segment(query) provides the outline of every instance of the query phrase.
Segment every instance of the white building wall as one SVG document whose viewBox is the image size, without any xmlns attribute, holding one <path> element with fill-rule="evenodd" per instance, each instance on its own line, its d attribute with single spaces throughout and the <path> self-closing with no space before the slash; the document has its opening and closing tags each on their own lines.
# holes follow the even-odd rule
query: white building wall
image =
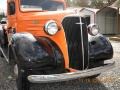
<svg viewBox="0 0 120 90">
<path fill-rule="evenodd" d="M 100 33 L 105 34 L 106 33 L 105 28 L 105 19 L 104 14 L 99 14 L 95 17 L 97 17 L 96 20 L 96 22 L 100 29 Z"/>
<path fill-rule="evenodd" d="M 90 16 L 90 23 L 95 23 L 95 13 L 89 10 L 85 9 L 83 10 L 81 10 L 80 13 L 83 13 L 81 14 L 88 16 L 86 15 Z"/>
<path fill-rule="evenodd" d="M 100 28 L 100 32 L 103 34 L 117 34 L 118 33 L 117 28 L 117 19 L 116 21 L 117 17 L 115 14 L 115 11 L 114 11 L 110 9 L 106 10 L 105 12 L 101 12 L 96 15 L 96 21 Z"/>
<path fill-rule="evenodd" d="M 88 16 L 86 15 L 90 16 L 90 23 L 97 23 L 95 24 L 99 25 L 100 31 L 100 33 L 105 34 L 117 34 L 118 33 L 117 26 L 117 16 L 115 14 L 116 10 L 115 10 L 111 8 L 106 8 L 100 11 L 99 13 L 91 9 L 92 10 L 89 10 L 85 8 L 86 9 L 81 10 L 80 13 L 83 13 L 81 14 Z"/>
</svg>

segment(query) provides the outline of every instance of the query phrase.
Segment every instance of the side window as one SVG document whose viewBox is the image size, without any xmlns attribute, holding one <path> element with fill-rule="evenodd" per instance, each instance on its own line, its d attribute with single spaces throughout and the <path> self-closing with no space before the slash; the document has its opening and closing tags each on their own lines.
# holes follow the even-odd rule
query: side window
<svg viewBox="0 0 120 90">
<path fill-rule="evenodd" d="M 12 1 L 8 3 L 8 14 L 10 15 L 14 15 L 15 13 L 15 3 L 16 2 Z"/>
</svg>

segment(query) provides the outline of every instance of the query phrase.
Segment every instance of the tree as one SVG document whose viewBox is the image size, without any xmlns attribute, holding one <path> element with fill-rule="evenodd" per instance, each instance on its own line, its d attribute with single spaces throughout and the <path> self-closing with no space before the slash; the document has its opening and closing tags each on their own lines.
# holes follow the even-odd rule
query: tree
<svg viewBox="0 0 120 90">
<path fill-rule="evenodd" d="M 116 0 L 114 4 L 111 6 L 115 7 L 119 7 L 120 9 L 120 0 Z"/>
<path fill-rule="evenodd" d="M 98 8 L 103 8 L 103 7 L 111 5 L 112 3 L 116 1 L 117 0 L 67 0 L 69 6 L 74 6 L 85 7 Z M 119 0 L 119 1 L 120 1 L 120 0 Z"/>
<path fill-rule="evenodd" d="M 67 0 L 67 2 L 69 6 L 74 6 L 72 7 L 77 6 L 84 7 L 82 6 L 86 7 L 84 6 L 89 6 L 89 5 L 91 2 L 91 0 Z"/>
</svg>

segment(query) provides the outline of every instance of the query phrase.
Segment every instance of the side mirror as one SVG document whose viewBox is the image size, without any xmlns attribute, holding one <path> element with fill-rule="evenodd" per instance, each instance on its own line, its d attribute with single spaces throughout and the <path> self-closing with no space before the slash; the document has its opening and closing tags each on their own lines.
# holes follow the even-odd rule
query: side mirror
<svg viewBox="0 0 120 90">
<path fill-rule="evenodd" d="M 12 1 L 8 3 L 8 14 L 10 15 L 14 15 L 15 13 L 15 3 L 16 2 Z"/>
</svg>

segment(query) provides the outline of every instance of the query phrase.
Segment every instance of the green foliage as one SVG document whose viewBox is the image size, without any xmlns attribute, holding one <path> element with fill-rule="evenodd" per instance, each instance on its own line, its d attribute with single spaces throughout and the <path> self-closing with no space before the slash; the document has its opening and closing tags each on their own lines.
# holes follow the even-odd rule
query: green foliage
<svg viewBox="0 0 120 90">
<path fill-rule="evenodd" d="M 0 19 L 1 21 L 2 17 L 0 14 Z"/>
<path fill-rule="evenodd" d="M 118 0 L 117 5 L 119 8 L 120 6 L 120 0 Z"/>
<path fill-rule="evenodd" d="M 66 0 L 69 6 L 76 7 L 76 6 L 79 7 L 87 7 L 96 8 L 100 8 L 110 5 L 117 0 Z M 119 1 L 120 1 L 120 0 L 119 0 Z"/>
<path fill-rule="evenodd" d="M 3 12 L 4 13 L 0 13 L 0 21 L 4 16 L 5 18 L 5 13 Z"/>
<path fill-rule="evenodd" d="M 111 5 L 112 3 L 113 5 L 113 2 L 117 1 L 115 0 L 91 0 L 91 6 L 89 7 L 100 8 Z"/>
<path fill-rule="evenodd" d="M 89 4 L 90 0 L 66 0 L 69 6 L 74 7 L 86 7 L 84 6 L 89 7 Z"/>
</svg>

